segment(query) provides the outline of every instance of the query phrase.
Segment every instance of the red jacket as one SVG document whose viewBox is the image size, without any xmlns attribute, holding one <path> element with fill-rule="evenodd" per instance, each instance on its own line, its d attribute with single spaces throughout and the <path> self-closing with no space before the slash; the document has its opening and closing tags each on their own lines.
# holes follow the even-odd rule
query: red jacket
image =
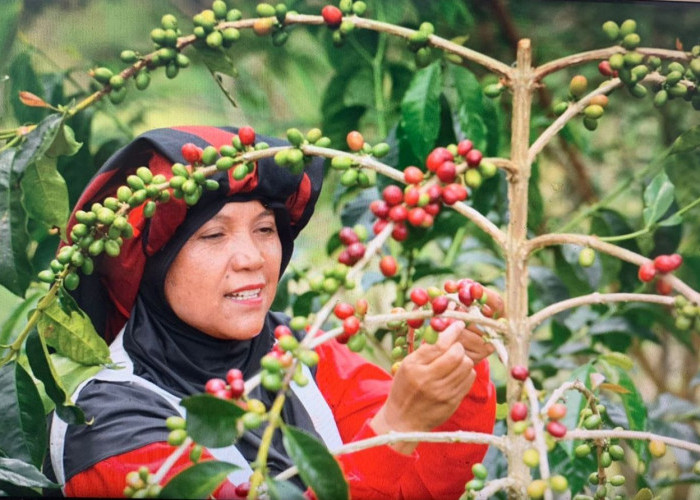
<svg viewBox="0 0 700 500">
<path fill-rule="evenodd" d="M 338 460 L 347 478 L 352 499 L 434 499 L 458 498 L 464 491 L 464 485 L 472 477 L 471 466 L 482 460 L 487 450 L 487 445 L 449 443 L 421 443 L 411 455 L 402 454 L 386 445 L 338 456 Z M 392 380 L 389 374 L 336 342 L 330 341 L 317 348 L 320 358 L 315 381 L 333 413 L 344 444 L 376 436 L 368 423 L 387 398 Z M 110 457 L 71 477 L 65 485 L 65 495 L 72 496 L 115 497 L 123 496 L 126 474 L 145 465 L 154 473 L 174 449 L 165 442 L 156 442 L 132 451 Z M 440 431 L 465 430 L 488 433 L 492 432 L 495 418 L 495 390 L 490 380 L 488 364 L 485 360 L 476 365 L 477 378 L 470 392 L 450 419 L 435 430 Z M 214 493 L 215 498 L 236 498 L 234 485 L 226 481 Z M 163 483 L 191 464 L 185 453 L 170 470 Z M 202 459 L 211 459 L 211 455 L 205 452 Z"/>
</svg>

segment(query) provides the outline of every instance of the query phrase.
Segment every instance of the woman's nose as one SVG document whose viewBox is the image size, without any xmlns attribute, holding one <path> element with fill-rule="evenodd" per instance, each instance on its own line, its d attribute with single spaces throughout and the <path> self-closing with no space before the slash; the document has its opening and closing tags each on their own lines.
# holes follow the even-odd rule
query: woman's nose
<svg viewBox="0 0 700 500">
<path fill-rule="evenodd" d="M 233 245 L 231 259 L 232 268 L 237 271 L 248 269 L 259 269 L 264 264 L 265 260 L 262 251 L 251 241 L 247 240 Z"/>
</svg>

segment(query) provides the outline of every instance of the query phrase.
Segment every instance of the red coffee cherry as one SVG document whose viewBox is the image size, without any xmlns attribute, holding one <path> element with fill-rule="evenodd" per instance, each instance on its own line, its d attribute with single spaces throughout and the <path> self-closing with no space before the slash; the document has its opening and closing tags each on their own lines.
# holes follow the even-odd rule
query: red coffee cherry
<svg viewBox="0 0 700 500">
<path fill-rule="evenodd" d="M 243 380 L 243 374 L 241 370 L 236 368 L 229 369 L 226 375 L 226 380 L 228 384 L 232 384 L 234 381 L 239 380 Z"/>
<path fill-rule="evenodd" d="M 227 385 L 226 381 L 220 378 L 212 378 L 206 382 L 205 387 L 205 392 L 210 394 L 214 394 L 221 390 L 225 390 Z"/>
<path fill-rule="evenodd" d="M 399 205 L 403 199 L 403 192 L 399 186 L 393 185 L 389 185 L 383 190 L 382 195 L 383 198 L 389 206 Z"/>
<path fill-rule="evenodd" d="M 678 254 L 671 255 L 659 255 L 653 260 L 654 266 L 657 271 L 661 273 L 668 273 L 673 271 L 681 265 L 682 261 L 682 257 Z"/>
<path fill-rule="evenodd" d="M 410 294 L 410 298 L 416 305 L 420 307 L 426 304 L 429 300 L 429 296 L 427 292 L 424 288 L 417 287 L 412 290 Z"/>
<path fill-rule="evenodd" d="M 517 380 L 524 381 L 529 377 L 529 371 L 527 367 L 520 365 L 516 365 L 511 368 L 511 376 Z"/>
<path fill-rule="evenodd" d="M 347 250 L 352 260 L 356 262 L 364 256 L 366 248 L 364 244 L 359 242 L 355 242 L 348 246 Z"/>
<path fill-rule="evenodd" d="M 461 286 L 458 290 L 458 298 L 460 302 L 464 305 L 468 307 L 473 303 L 473 299 L 470 293 L 469 287 L 465 286 Z"/>
<path fill-rule="evenodd" d="M 331 5 L 327 5 L 322 9 L 321 14 L 325 22 L 330 28 L 335 28 L 339 27 L 342 21 L 342 13 L 339 8 Z"/>
<path fill-rule="evenodd" d="M 399 222 L 395 224 L 394 228 L 391 234 L 392 238 L 400 242 L 405 240 L 408 236 L 408 229 L 405 224 Z"/>
<path fill-rule="evenodd" d="M 353 228 L 349 227 L 343 227 L 339 233 L 339 237 L 342 244 L 346 246 L 359 242 L 360 240 Z"/>
<path fill-rule="evenodd" d="M 248 482 L 243 482 L 245 483 L 241 483 L 235 487 L 234 493 L 235 493 L 237 497 L 242 498 L 246 498 L 248 495 L 250 491 L 250 483 Z"/>
<path fill-rule="evenodd" d="M 388 223 L 388 221 L 383 219 L 378 219 L 373 225 L 373 233 L 376 235 L 380 233 L 384 230 Z"/>
<path fill-rule="evenodd" d="M 426 165 L 428 169 L 432 172 L 436 172 L 439 166 L 446 161 L 452 161 L 453 157 L 452 153 L 447 149 L 443 147 L 438 147 L 433 150 L 428 156 L 426 160 Z"/>
<path fill-rule="evenodd" d="M 440 200 L 442 192 L 442 187 L 436 184 L 433 184 L 428 187 L 427 192 L 427 193 L 429 197 L 429 201 L 432 203 L 437 202 Z"/>
<path fill-rule="evenodd" d="M 235 398 L 235 399 L 239 398 L 244 394 L 245 390 L 245 384 L 243 378 L 237 379 L 230 382 L 229 387 L 229 391 L 231 398 Z"/>
<path fill-rule="evenodd" d="M 373 200 L 370 204 L 370 209 L 375 216 L 381 219 L 384 219 L 388 217 L 389 209 L 389 205 L 383 200 Z"/>
<path fill-rule="evenodd" d="M 526 420 L 528 413 L 528 408 L 526 404 L 522 402 L 515 402 L 511 407 L 510 413 L 510 417 L 512 421 L 516 422 Z"/>
<path fill-rule="evenodd" d="M 256 135 L 254 129 L 248 126 L 242 126 L 238 132 L 238 136 L 242 144 L 246 146 L 254 145 Z"/>
<path fill-rule="evenodd" d="M 567 427 L 559 421 L 554 420 L 547 423 L 546 429 L 549 434 L 557 438 L 561 438 L 565 436 L 567 431 Z"/>
<path fill-rule="evenodd" d="M 534 441 L 536 436 L 535 437 L 535 432 L 533 427 L 529 427 L 524 431 L 523 435 L 526 440 L 530 441 Z"/>
<path fill-rule="evenodd" d="M 423 181 L 424 177 L 422 170 L 415 166 L 409 166 L 404 169 L 404 179 L 406 183 L 411 184 L 418 184 Z"/>
<path fill-rule="evenodd" d="M 352 266 L 354 263 L 353 259 L 347 249 L 344 249 L 338 256 L 338 262 L 347 266 Z"/>
<path fill-rule="evenodd" d="M 441 182 L 446 183 L 452 183 L 456 178 L 456 165 L 451 161 L 445 161 L 437 168 L 436 173 Z"/>
<path fill-rule="evenodd" d="M 357 131 L 350 131 L 346 137 L 346 141 L 350 150 L 355 151 L 360 151 L 363 147 L 365 142 L 363 137 L 361 133 Z"/>
<path fill-rule="evenodd" d="M 660 279 L 655 282 L 655 288 L 657 292 L 662 295 L 670 295 L 673 290 L 671 283 L 664 279 Z"/>
<path fill-rule="evenodd" d="M 283 336 L 288 335 L 292 335 L 292 332 L 290 328 L 286 325 L 277 325 L 279 326 L 275 327 L 274 334 L 275 338 L 278 339 Z"/>
<path fill-rule="evenodd" d="M 638 271 L 638 278 L 643 282 L 649 282 L 653 280 L 656 274 L 656 269 L 654 261 L 648 261 L 641 265 Z"/>
<path fill-rule="evenodd" d="M 465 159 L 469 167 L 476 167 L 482 162 L 483 154 L 478 149 L 472 149 L 465 155 Z"/>
<path fill-rule="evenodd" d="M 460 141 L 457 146 L 457 151 L 459 155 L 464 156 L 472 150 L 473 146 L 473 142 L 467 139 L 463 139 L 465 140 Z"/>
<path fill-rule="evenodd" d="M 194 164 L 200 162 L 202 158 L 202 149 L 192 143 L 187 143 L 182 146 L 181 151 L 184 159 L 190 164 Z"/>
<path fill-rule="evenodd" d="M 355 316 L 351 316 L 344 319 L 343 324 L 343 331 L 345 335 L 351 336 L 355 334 L 359 331 L 361 324 L 359 319 Z"/>
<path fill-rule="evenodd" d="M 567 408 L 565 404 L 560 403 L 556 403 L 549 407 L 547 414 L 551 420 L 560 420 L 565 417 L 567 412 Z"/>
<path fill-rule="evenodd" d="M 449 300 L 446 296 L 442 295 L 434 298 L 431 302 L 431 306 L 434 314 L 438 315 L 446 311 L 449 304 Z"/>
<path fill-rule="evenodd" d="M 429 215 L 433 217 L 440 213 L 441 207 L 439 203 L 428 203 L 424 208 L 425 212 Z"/>
<path fill-rule="evenodd" d="M 451 322 L 448 318 L 440 317 L 433 317 L 430 321 L 430 327 L 437 332 L 444 331 L 448 327 Z"/>
<path fill-rule="evenodd" d="M 457 281 L 448 279 L 444 282 L 443 286 L 444 290 L 448 293 L 454 293 L 458 291 L 459 287 L 459 285 Z"/>
<path fill-rule="evenodd" d="M 389 219 L 395 222 L 401 222 L 406 220 L 408 216 L 408 209 L 403 205 L 395 205 L 390 209 L 389 214 Z"/>
<path fill-rule="evenodd" d="M 397 271 L 397 265 L 396 261 L 393 256 L 388 255 L 381 258 L 379 266 L 381 271 L 383 275 L 387 277 L 391 277 L 395 275 Z"/>
<path fill-rule="evenodd" d="M 421 193 L 419 188 L 415 186 L 409 186 L 404 193 L 404 203 L 408 206 L 416 206 L 419 202 L 421 197 Z"/>
<path fill-rule="evenodd" d="M 340 302 L 334 307 L 334 312 L 335 316 L 342 320 L 354 315 L 355 313 L 355 308 L 349 303 Z"/>
<path fill-rule="evenodd" d="M 471 284 L 469 288 L 470 294 L 473 299 L 478 301 L 479 300 L 483 297 L 484 293 L 484 291 L 483 287 L 480 283 L 476 283 L 476 282 Z"/>
<path fill-rule="evenodd" d="M 598 64 L 598 69 L 601 75 L 608 77 L 613 76 L 614 72 L 614 71 L 610 65 L 609 61 L 606 60 L 602 61 Z"/>
<path fill-rule="evenodd" d="M 423 208 L 419 207 L 415 207 L 408 211 L 408 218 L 407 216 L 408 221 L 411 225 L 416 227 L 418 226 L 422 226 L 428 216 L 429 216 Z"/>
</svg>

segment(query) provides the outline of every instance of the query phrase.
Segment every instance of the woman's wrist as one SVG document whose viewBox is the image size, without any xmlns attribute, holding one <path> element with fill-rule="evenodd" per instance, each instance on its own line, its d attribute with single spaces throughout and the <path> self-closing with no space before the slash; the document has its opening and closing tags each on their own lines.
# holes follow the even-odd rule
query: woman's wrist
<svg viewBox="0 0 700 500">
<path fill-rule="evenodd" d="M 370 422 L 370 426 L 377 435 L 387 434 L 393 431 L 396 432 L 407 432 L 411 429 L 407 429 L 399 423 L 394 421 L 390 422 L 387 418 L 386 406 L 382 406 L 380 409 Z M 414 451 L 418 444 L 417 442 L 397 442 L 388 445 L 396 451 L 403 454 L 410 454 Z"/>
</svg>

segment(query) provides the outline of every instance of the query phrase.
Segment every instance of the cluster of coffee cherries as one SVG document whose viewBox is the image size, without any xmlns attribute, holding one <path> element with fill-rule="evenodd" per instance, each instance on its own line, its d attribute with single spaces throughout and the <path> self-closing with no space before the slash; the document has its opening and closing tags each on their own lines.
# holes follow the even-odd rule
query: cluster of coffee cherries
<svg viewBox="0 0 700 500">
<path fill-rule="evenodd" d="M 314 351 L 302 347 L 292 332 L 291 328 L 285 325 L 278 325 L 274 331 L 274 335 L 277 340 L 271 351 L 261 358 L 261 383 L 264 388 L 273 392 L 283 389 L 283 378 L 285 371 L 291 367 L 295 358 L 299 360 L 301 364 L 297 363 L 293 377 L 293 381 L 300 386 L 306 386 L 309 381 L 302 371 L 302 364 L 311 367 L 315 366 L 319 360 L 318 354 Z M 289 326 L 305 328 L 307 322 L 305 318 L 302 326 L 299 318 L 295 318 Z"/>
<path fill-rule="evenodd" d="M 675 253 L 668 255 L 660 255 L 651 260 L 647 261 L 638 268 L 638 277 L 642 282 L 647 283 L 656 279 L 655 286 L 657 293 L 664 295 L 669 295 L 672 291 L 672 285 L 666 280 L 664 280 L 664 275 L 672 272 L 679 268 L 682 264 L 683 260 L 680 254 Z"/>
<path fill-rule="evenodd" d="M 357 186 L 364 188 L 370 187 L 376 185 L 376 173 L 372 170 L 363 169 L 356 160 L 351 155 L 334 156 L 331 162 L 331 168 L 341 171 L 340 183 L 345 187 Z M 357 131 L 350 131 L 346 137 L 346 142 L 350 151 L 357 155 L 371 155 L 377 158 L 381 158 L 385 156 L 389 153 L 390 148 L 388 144 L 383 142 L 372 145 L 366 142 L 362 134 Z"/>
<path fill-rule="evenodd" d="M 427 66 L 432 60 L 431 54 L 432 52 L 429 43 L 429 37 L 435 32 L 435 28 L 433 24 L 429 22 L 422 22 L 419 26 L 418 30 L 414 31 L 408 38 L 407 42 L 409 50 L 414 51 L 416 65 L 420 68 Z"/>
<path fill-rule="evenodd" d="M 614 54 L 606 61 L 602 61 L 599 66 L 599 70 L 604 76 L 613 77 L 619 77 L 626 85 L 632 95 L 636 97 L 645 97 L 649 91 L 640 82 L 651 72 L 657 71 L 661 75 L 665 77 L 663 83 L 653 85 L 652 90 L 655 94 L 654 105 L 658 107 L 663 106 L 669 99 L 680 98 L 690 101 L 695 109 L 700 109 L 700 96 L 697 92 L 697 84 L 700 78 L 700 45 L 694 46 L 691 51 L 692 58 L 689 62 L 687 67 L 679 61 L 673 61 L 664 67 L 660 58 L 656 56 L 645 56 L 635 50 L 639 45 L 641 40 L 637 32 L 637 24 L 633 19 L 627 19 L 619 25 L 613 21 L 608 21 L 603 24 L 603 30 L 610 40 L 621 45 L 628 52 Z"/>
<path fill-rule="evenodd" d="M 689 302 L 687 298 L 679 294 L 674 300 L 674 306 L 676 314 L 675 325 L 679 330 L 687 330 L 692 327 L 694 330 L 700 332 L 700 306 Z"/>
<path fill-rule="evenodd" d="M 609 98 L 605 94 L 600 94 L 592 97 L 589 102 L 584 108 L 582 112 L 584 126 L 589 130 L 595 130 L 598 126 L 598 121 L 603 115 L 609 103 Z M 569 99 L 570 101 L 577 100 L 584 96 L 588 90 L 588 79 L 583 75 L 578 74 L 571 78 L 569 85 Z M 556 103 L 554 107 L 555 114 L 559 115 L 568 109 L 569 101 Z"/>
<path fill-rule="evenodd" d="M 390 221 L 394 223 L 392 238 L 398 241 L 404 241 L 408 235 L 407 223 L 412 226 L 426 228 L 432 226 L 434 219 L 441 210 L 443 204 L 450 205 L 466 200 L 468 196 L 467 186 L 474 189 L 481 185 L 483 179 L 496 175 L 497 169 L 494 164 L 483 160 L 483 152 L 473 147 L 471 140 L 466 139 L 447 147 L 438 147 L 431 151 L 426 160 L 427 173 L 415 166 L 409 166 L 404 169 L 404 180 L 408 185 L 402 190 L 398 185 L 389 185 L 382 191 L 382 199 L 373 201 L 370 205 L 370 210 L 378 218 L 373 227 L 375 234 L 381 232 Z M 459 168 L 467 166 L 462 178 L 464 183 L 458 182 Z"/>
<path fill-rule="evenodd" d="M 342 321 L 342 333 L 336 337 L 336 341 L 343 344 L 347 344 L 348 348 L 355 352 L 359 352 L 363 350 L 366 344 L 366 333 L 362 327 L 362 321 L 366 315 L 368 308 L 368 303 L 366 299 L 361 298 L 356 301 L 355 305 L 345 302 L 340 302 L 335 305 L 333 312 L 336 317 Z"/>
<path fill-rule="evenodd" d="M 413 306 L 413 311 L 426 310 L 432 314 L 426 326 L 426 318 L 416 318 L 405 320 L 388 321 L 387 327 L 393 334 L 393 348 L 391 352 L 392 359 L 398 361 L 402 359 L 421 342 L 433 344 L 437 341 L 439 334 L 456 320 L 443 316 L 452 303 L 455 310 L 464 311 L 469 307 L 474 305 L 479 307 L 482 314 L 487 317 L 493 317 L 494 312 L 486 302 L 487 298 L 483 285 L 470 279 L 446 280 L 443 285 L 443 289 L 434 286 L 426 288 L 414 287 L 408 295 Z M 405 308 L 397 307 L 390 310 L 394 315 L 406 312 Z M 399 369 L 396 364 L 391 370 Z"/>
<path fill-rule="evenodd" d="M 147 466 L 141 466 L 138 470 L 134 470 L 127 473 L 125 479 L 126 485 L 123 491 L 124 497 L 133 498 L 157 498 L 160 494 L 162 488 L 159 484 L 155 482 L 155 476 Z"/>
<path fill-rule="evenodd" d="M 353 20 L 345 16 L 363 16 L 367 9 L 367 5 L 365 1 L 361 0 L 340 0 L 338 7 L 331 5 L 327 5 L 322 8 L 321 13 L 324 22 L 332 31 L 332 40 L 335 46 L 342 46 L 349 34 L 353 31 L 355 26 Z"/>
<path fill-rule="evenodd" d="M 156 202 L 167 202 L 170 198 L 165 175 L 154 175 L 148 167 L 143 166 L 137 168 L 134 173 L 127 176 L 127 184 L 119 187 L 115 196 L 106 197 L 102 203 L 93 203 L 89 210 L 78 210 L 75 214 L 76 222 L 70 230 L 70 239 L 72 244 L 62 247 L 55 258 L 50 263 L 50 268 L 42 271 L 38 275 L 39 280 L 51 284 L 58 278 L 66 289 L 73 290 L 79 286 L 79 275 L 75 272 L 79 269 L 86 275 L 92 274 L 94 267 L 94 258 L 104 253 L 113 258 L 120 254 L 123 241 L 133 236 L 134 230 L 126 214 L 130 209 L 143 205 L 143 217 L 152 217 L 156 209 Z"/>
<path fill-rule="evenodd" d="M 289 128 L 286 133 L 287 139 L 294 148 L 282 150 L 275 154 L 274 158 L 276 163 L 281 166 L 289 168 L 294 174 L 300 174 L 304 167 L 312 158 L 303 154 L 301 147 L 307 145 L 312 145 L 320 147 L 327 147 L 332 143 L 328 137 L 323 136 L 322 131 L 317 128 L 312 128 L 305 134 L 295 128 Z"/>
<path fill-rule="evenodd" d="M 350 269 L 346 264 L 338 263 L 322 270 L 322 276 L 311 276 L 308 280 L 310 290 L 321 295 L 322 301 L 325 295 L 330 296 L 342 287 L 349 290 L 353 289 L 356 285 L 355 281 L 351 280 L 347 276 Z"/>
<path fill-rule="evenodd" d="M 366 248 L 364 243 L 367 239 L 368 235 L 367 229 L 363 225 L 359 224 L 353 227 L 342 227 L 338 235 L 341 243 L 344 247 L 338 256 L 338 262 L 347 266 L 352 266 L 365 256 Z"/>
</svg>

